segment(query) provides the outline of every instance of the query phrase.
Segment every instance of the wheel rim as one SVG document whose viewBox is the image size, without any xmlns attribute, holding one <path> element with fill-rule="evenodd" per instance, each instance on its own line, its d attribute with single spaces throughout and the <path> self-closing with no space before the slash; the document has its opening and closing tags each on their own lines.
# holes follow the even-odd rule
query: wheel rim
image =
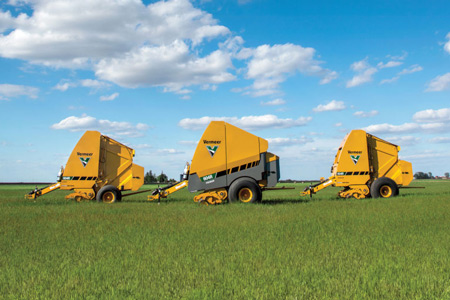
<svg viewBox="0 0 450 300">
<path fill-rule="evenodd" d="M 251 201 L 253 196 L 253 195 L 252 191 L 248 188 L 242 188 L 239 192 L 238 197 L 240 201 L 246 203 Z"/>
<path fill-rule="evenodd" d="M 387 186 L 382 186 L 380 189 L 380 194 L 381 196 L 386 198 L 392 196 L 393 191 L 392 191 L 391 187 Z"/>
<path fill-rule="evenodd" d="M 115 201 L 115 197 L 116 198 L 114 193 L 110 191 L 106 192 L 105 192 L 102 197 L 102 201 L 106 203 L 113 203 Z"/>
</svg>

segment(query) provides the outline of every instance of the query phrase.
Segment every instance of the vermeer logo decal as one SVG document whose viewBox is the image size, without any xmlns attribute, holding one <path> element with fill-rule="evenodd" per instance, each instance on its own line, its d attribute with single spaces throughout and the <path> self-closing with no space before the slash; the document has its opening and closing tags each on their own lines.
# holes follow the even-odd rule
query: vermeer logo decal
<svg viewBox="0 0 450 300">
<path fill-rule="evenodd" d="M 206 145 L 206 147 L 208 151 L 211 156 L 212 157 L 213 157 L 217 150 L 219 146 L 212 146 Z"/>
<path fill-rule="evenodd" d="M 356 165 L 360 157 L 360 155 L 350 155 L 350 157 L 355 165 Z"/>
<path fill-rule="evenodd" d="M 84 158 L 83 157 L 79 157 L 80 160 L 83 166 L 83 167 L 87 167 L 86 166 L 90 160 L 92 158 L 88 157 Z"/>
</svg>

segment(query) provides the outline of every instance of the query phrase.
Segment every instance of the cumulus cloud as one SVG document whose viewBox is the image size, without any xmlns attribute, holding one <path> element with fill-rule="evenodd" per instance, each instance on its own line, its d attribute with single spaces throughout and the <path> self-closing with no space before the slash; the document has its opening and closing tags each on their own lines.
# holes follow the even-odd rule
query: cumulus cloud
<svg viewBox="0 0 450 300">
<path fill-rule="evenodd" d="M 233 80 L 236 77 L 226 70 L 232 67 L 231 58 L 229 54 L 220 50 L 215 51 L 204 57 L 193 57 L 188 45 L 182 41 L 178 40 L 169 45 L 155 46 L 144 46 L 130 52 L 125 56 L 120 58 L 112 58 L 102 59 L 95 68 L 96 75 L 101 79 L 111 81 L 125 87 L 135 88 L 141 86 L 164 86 L 173 91 L 181 91 L 183 86 L 211 84 L 217 84 Z"/>
<path fill-rule="evenodd" d="M 450 137 L 434 137 L 429 140 L 429 142 L 434 143 L 450 143 Z"/>
<path fill-rule="evenodd" d="M 102 101 L 111 101 L 115 99 L 119 96 L 119 93 L 115 92 L 117 93 L 114 93 L 110 95 L 101 96 L 100 99 Z"/>
<path fill-rule="evenodd" d="M 333 100 L 325 104 L 321 104 L 314 108 L 313 109 L 314 112 L 335 111 L 340 111 L 345 109 L 346 107 L 343 101 L 339 101 Z"/>
<path fill-rule="evenodd" d="M 450 31 L 446 36 L 446 38 L 449 40 L 445 43 L 444 47 L 444 50 L 450 54 Z"/>
<path fill-rule="evenodd" d="M 264 102 L 261 102 L 261 105 L 266 106 L 275 106 L 282 105 L 286 103 L 286 101 L 280 98 L 279 98 L 277 99 L 276 99 Z"/>
<path fill-rule="evenodd" d="M 411 74 L 417 72 L 424 70 L 423 69 L 420 65 L 416 64 L 415 64 L 407 68 L 403 69 L 402 71 L 397 74 L 400 75 Z"/>
<path fill-rule="evenodd" d="M 30 98 L 35 99 L 38 97 L 39 89 L 35 87 L 21 85 L 7 84 L 0 84 L 0 100 L 7 100 L 11 98 L 17 98 L 15 97 L 25 96 Z"/>
<path fill-rule="evenodd" d="M 416 64 L 404 69 L 398 73 L 397 74 L 397 75 L 392 78 L 388 79 L 385 79 L 380 82 L 380 84 L 392 83 L 397 81 L 401 76 L 418 72 L 423 70 L 423 69 L 420 65 Z"/>
<path fill-rule="evenodd" d="M 296 127 L 305 125 L 313 119 L 310 117 L 300 117 L 297 119 L 281 119 L 274 115 L 262 115 L 260 116 L 245 116 L 240 118 L 236 117 L 211 117 L 207 116 L 200 118 L 196 119 L 186 118 L 179 121 L 178 125 L 184 129 L 193 130 L 198 130 L 205 129 L 208 124 L 212 121 L 224 121 L 243 129 L 248 130 L 255 130 L 269 128 L 285 128 Z"/>
<path fill-rule="evenodd" d="M 73 132 L 83 131 L 90 130 L 96 130 L 108 135 L 133 137 L 142 136 L 145 131 L 149 129 L 148 125 L 141 123 L 134 125 L 128 122 L 121 122 L 106 120 L 99 120 L 93 117 L 86 115 L 82 115 L 81 117 L 71 116 L 64 119 L 59 122 L 52 125 L 51 128 L 57 130 L 67 130 Z"/>
<path fill-rule="evenodd" d="M 420 140 L 420 138 L 412 136 L 393 136 L 395 137 L 391 137 L 387 138 L 388 141 L 394 144 L 402 146 L 409 146 L 417 144 Z"/>
<path fill-rule="evenodd" d="M 63 80 L 55 86 L 52 88 L 63 92 L 64 92 L 68 90 L 70 88 L 74 88 L 79 86 L 83 87 L 90 88 L 96 91 L 101 89 L 110 87 L 112 85 L 104 81 L 102 81 L 91 79 L 83 79 L 75 82 L 73 81 Z"/>
<path fill-rule="evenodd" d="M 6 35 L 0 35 L 0 56 L 26 60 L 32 63 L 55 67 L 84 68 L 93 69 L 99 77 L 127 87 L 146 86 L 167 86 L 175 89 L 193 84 L 213 84 L 233 80 L 234 76 L 228 73 L 227 69 L 232 67 L 228 55 L 219 50 L 213 51 L 201 57 L 197 48 L 204 41 L 224 36 L 230 35 L 229 29 L 221 25 L 209 14 L 195 7 L 187 0 L 178 0 L 160 1 L 147 5 L 138 0 L 113 1 L 105 0 L 88 1 L 41 0 L 27 2 L 33 12 L 30 16 L 22 15 L 14 19 L 14 29 Z M 0 27 L 5 29 L 6 23 L 11 24 L 9 13 L 2 13 L 0 20 Z M 63 83 L 55 88 L 66 91 L 71 85 Z"/>
<path fill-rule="evenodd" d="M 315 59 L 315 49 L 287 43 L 280 45 L 262 45 L 254 49 L 243 49 L 238 56 L 242 58 L 250 58 L 247 67 L 246 78 L 254 80 L 253 85 L 247 89 L 246 93 L 255 96 L 262 96 L 274 94 L 278 93 L 279 85 L 287 79 L 287 77 L 291 76 L 297 72 L 310 76 L 315 76 L 322 77 L 321 84 L 328 83 L 337 77 L 337 73 L 331 70 L 325 69 L 320 66 L 321 62 Z"/>
<path fill-rule="evenodd" d="M 372 117 L 378 115 L 379 112 L 377 110 L 374 110 L 366 112 L 362 111 L 358 111 L 353 114 L 355 116 L 361 118 L 365 118 Z"/>
<path fill-rule="evenodd" d="M 372 133 L 406 133 L 429 132 L 444 132 L 449 129 L 449 124 L 441 123 L 420 124 L 416 123 L 405 123 L 401 125 L 393 125 L 386 123 L 382 124 L 378 124 L 369 126 L 364 128 L 367 132 Z"/>
<path fill-rule="evenodd" d="M 1 11 L 0 12 L 0 33 L 4 32 L 5 30 L 13 28 L 15 25 L 15 21 L 10 12 L 8 11 L 5 12 Z"/>
<path fill-rule="evenodd" d="M 431 80 L 431 81 L 425 91 L 427 92 L 431 92 L 442 91 L 450 89 L 450 73 L 446 73 L 446 74 L 439 76 L 438 76 Z"/>
<path fill-rule="evenodd" d="M 444 108 L 436 110 L 430 109 L 429 109 L 421 111 L 418 112 L 413 115 L 413 119 L 417 122 L 424 123 L 436 123 L 449 122 L 450 124 L 450 108 Z"/>
<path fill-rule="evenodd" d="M 346 86 L 348 88 L 358 86 L 371 81 L 373 80 L 372 77 L 378 70 L 377 68 L 373 67 L 367 62 L 367 58 L 364 59 L 353 63 L 350 67 L 356 74 L 351 80 L 347 81 Z"/>
<path fill-rule="evenodd" d="M 276 138 L 267 138 L 269 145 L 274 146 L 282 146 L 291 145 L 304 144 L 309 143 L 313 141 L 314 140 L 308 137 L 303 136 L 299 138 L 284 138 L 280 137 Z"/>
<path fill-rule="evenodd" d="M 157 153 L 161 155 L 171 155 L 178 154 L 182 154 L 185 152 L 175 149 L 170 148 L 166 149 L 161 149 L 157 150 Z"/>
<path fill-rule="evenodd" d="M 432 133 L 447 132 L 450 128 L 450 108 L 444 108 L 442 109 L 434 110 L 430 109 L 417 112 L 412 117 L 415 123 L 405 123 L 401 125 L 394 125 L 385 123 L 381 124 L 371 125 L 365 128 L 366 131 L 373 133 L 412 133 L 423 132 Z"/>
<path fill-rule="evenodd" d="M 390 61 L 386 63 L 381 62 L 377 64 L 377 67 L 380 69 L 386 68 L 390 68 L 399 66 L 403 64 L 403 62 L 399 61 Z"/>
</svg>

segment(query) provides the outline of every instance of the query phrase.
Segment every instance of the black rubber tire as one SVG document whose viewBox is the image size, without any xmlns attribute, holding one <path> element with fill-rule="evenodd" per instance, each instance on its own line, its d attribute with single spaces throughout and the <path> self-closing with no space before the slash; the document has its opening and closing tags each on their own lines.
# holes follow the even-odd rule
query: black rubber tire
<svg viewBox="0 0 450 300">
<path fill-rule="evenodd" d="M 118 189 L 114 186 L 110 185 L 106 185 L 99 190 L 96 196 L 97 203 L 98 202 L 111 203 L 120 202 L 122 197 L 120 190 Z"/>
<path fill-rule="evenodd" d="M 254 179 L 248 178 L 239 178 L 232 183 L 228 191 L 228 197 L 229 203 L 237 202 L 250 203 L 256 203 L 261 201 L 262 197 L 262 193 L 261 189 Z"/>
<path fill-rule="evenodd" d="M 380 198 L 378 197 L 387 198 L 399 195 L 399 189 L 397 185 L 392 179 L 386 177 L 383 177 L 376 179 L 372 185 L 371 184 L 370 190 L 371 196 L 374 198 Z"/>
</svg>

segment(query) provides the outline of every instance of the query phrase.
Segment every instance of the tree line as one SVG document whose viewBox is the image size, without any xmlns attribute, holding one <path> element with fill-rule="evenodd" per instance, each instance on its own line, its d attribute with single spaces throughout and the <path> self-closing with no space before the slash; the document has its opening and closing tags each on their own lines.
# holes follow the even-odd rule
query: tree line
<svg viewBox="0 0 450 300">
<path fill-rule="evenodd" d="M 174 182 L 177 180 L 173 179 L 169 179 L 167 175 L 166 175 L 162 170 L 160 175 L 157 175 L 150 170 L 151 171 L 146 172 L 144 178 L 144 184 L 159 183 L 163 183 Z"/>
<path fill-rule="evenodd" d="M 431 172 L 417 172 L 414 174 L 414 178 L 417 179 L 433 179 L 435 178 Z M 445 172 L 447 173 L 444 173 L 444 177 L 448 179 L 450 178 L 450 174 L 449 172 Z"/>
</svg>

